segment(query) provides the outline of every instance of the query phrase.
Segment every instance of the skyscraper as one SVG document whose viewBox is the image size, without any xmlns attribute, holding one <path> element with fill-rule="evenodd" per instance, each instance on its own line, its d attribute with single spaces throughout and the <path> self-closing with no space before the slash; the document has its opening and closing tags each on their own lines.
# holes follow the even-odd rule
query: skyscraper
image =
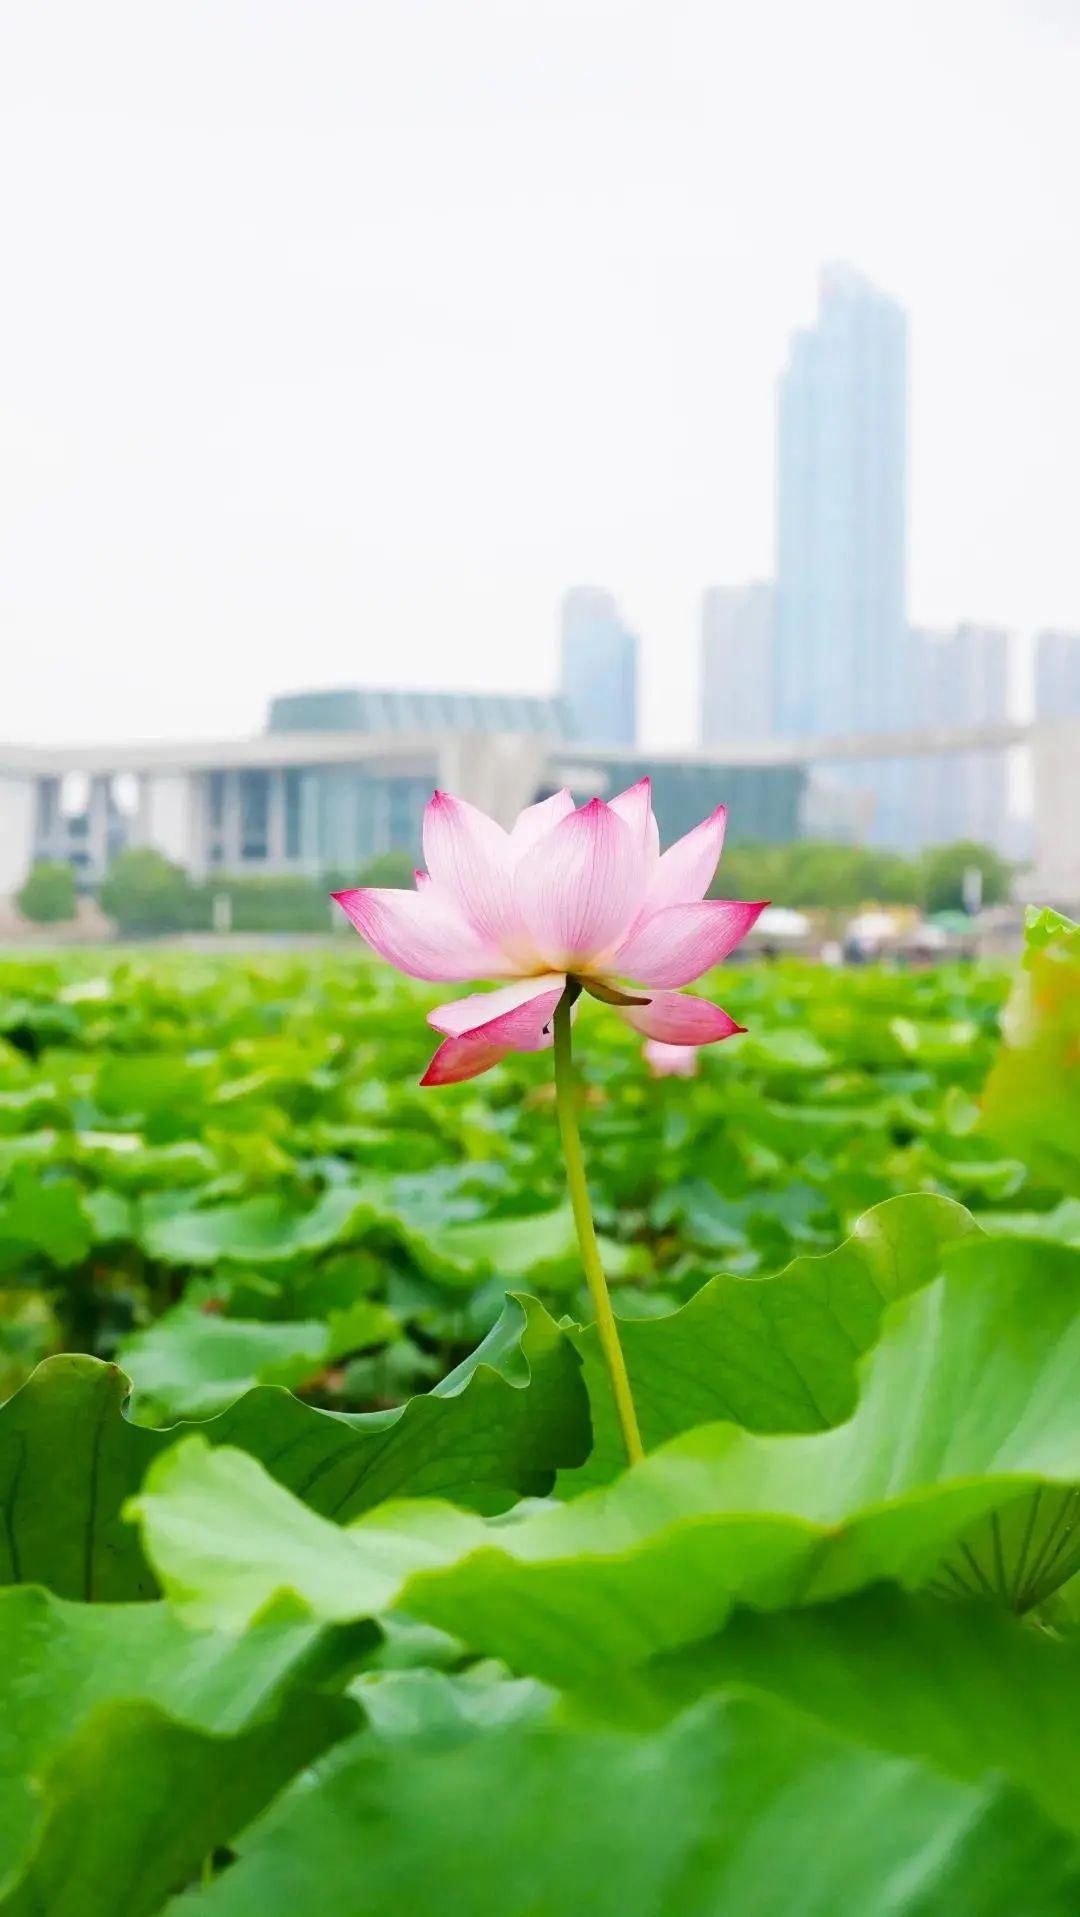
<svg viewBox="0 0 1080 1917">
<path fill-rule="evenodd" d="M 734 739 L 765 740 L 772 732 L 774 588 L 771 583 L 755 582 L 736 588 L 713 586 L 705 590 L 702 601 L 699 735 L 702 745 L 713 745 Z"/>
<path fill-rule="evenodd" d="M 599 745 L 634 745 L 637 731 L 637 637 L 627 627 L 612 596 L 601 588 L 578 586 L 566 592 L 561 607 L 561 690 L 566 704 L 573 736 L 585 743 Z"/>
<path fill-rule="evenodd" d="M 779 381 L 777 425 L 777 593 L 773 707 L 776 730 L 786 736 L 872 731 L 905 724 L 907 692 L 902 664 L 906 625 L 907 331 L 904 311 L 849 267 L 830 266 L 821 273 L 818 320 L 792 337 L 788 364 Z"/>
<path fill-rule="evenodd" d="M 1009 715 L 1008 674 L 1009 638 L 1004 630 L 964 623 L 951 632 L 918 631 L 914 636 L 921 673 L 921 719 L 927 726 L 976 725 L 983 722 L 1004 721 Z M 1006 851 L 1010 840 L 1008 759 L 1004 752 L 990 751 L 948 755 L 922 761 L 919 774 L 921 799 L 918 810 L 921 840 L 929 845 L 968 838 Z"/>
<path fill-rule="evenodd" d="M 1041 719 L 1080 717 L 1080 633 L 1056 630 L 1039 632 L 1036 641 L 1035 677 L 1035 715 Z"/>
</svg>

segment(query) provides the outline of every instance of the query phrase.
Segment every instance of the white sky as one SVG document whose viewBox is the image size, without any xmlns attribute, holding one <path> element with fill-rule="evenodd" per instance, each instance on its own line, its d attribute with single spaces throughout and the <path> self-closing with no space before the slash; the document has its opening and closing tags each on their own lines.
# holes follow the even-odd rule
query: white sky
<svg viewBox="0 0 1080 1917">
<path fill-rule="evenodd" d="M 911 611 L 916 620 L 1080 625 L 1080 271 L 1075 234 L 1080 164 L 1080 2 L 1072 0 L 415 0 L 0 0 L 0 738 L 25 741 L 253 732 L 272 691 L 335 683 L 544 688 L 554 677 L 555 603 L 568 582 L 607 584 L 643 635 L 645 734 L 660 745 L 692 737 L 700 588 L 769 571 L 772 551 L 773 388 L 790 327 L 812 314 L 818 263 L 847 257 L 905 302 L 912 321 Z"/>
</svg>

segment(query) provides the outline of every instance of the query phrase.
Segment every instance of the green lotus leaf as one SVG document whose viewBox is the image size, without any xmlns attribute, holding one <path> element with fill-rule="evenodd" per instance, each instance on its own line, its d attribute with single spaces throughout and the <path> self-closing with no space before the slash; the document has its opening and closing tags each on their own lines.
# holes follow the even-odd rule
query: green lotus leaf
<svg viewBox="0 0 1080 1917">
<path fill-rule="evenodd" d="M 856 1392 L 856 1361 L 876 1339 L 886 1305 L 936 1278 L 946 1249 L 979 1229 L 973 1218 L 952 1200 L 919 1193 L 886 1201 L 860 1218 L 850 1238 L 824 1257 L 800 1256 L 775 1278 L 759 1280 L 722 1276 L 712 1279 L 680 1310 L 666 1317 L 622 1324 L 620 1333 L 647 1449 L 699 1424 L 725 1418 L 757 1431 L 814 1431 L 836 1424 L 852 1413 Z M 564 1481 L 566 1488 L 608 1480 L 623 1467 L 621 1441 L 594 1327 L 576 1334 L 592 1405 L 594 1447 L 583 1469 Z"/>
<path fill-rule="evenodd" d="M 154 1053 L 145 1055 L 107 1054 L 102 1060 L 96 1077 L 95 1096 L 100 1112 L 120 1122 L 131 1118 L 148 1120 L 156 1141 L 166 1141 L 185 1117 L 197 1116 L 206 1104 L 211 1089 L 213 1073 L 208 1060 L 196 1061 L 182 1055 Z"/>
<path fill-rule="evenodd" d="M 291 1789 L 239 1842 L 237 1859 L 199 1899 L 169 1905 L 171 1917 L 293 1917 L 294 1912 L 334 1911 L 338 1917 L 390 1917 L 436 1907 L 460 1917 L 562 1917 L 570 1910 L 608 1917 L 871 1917 L 1066 1917 L 1080 1896 L 1077 1846 L 1003 1781 L 961 1782 L 920 1763 L 844 1741 L 770 1699 L 733 1695 L 701 1705 L 662 1730 L 636 1736 L 570 1726 L 522 1725 L 434 1751 L 353 1738 L 321 1768 L 316 1787 Z"/>
<path fill-rule="evenodd" d="M 55 1266 L 65 1268 L 78 1264 L 88 1253 L 93 1237 L 91 1221 L 83 1204 L 78 1186 L 70 1178 L 58 1178 L 46 1183 L 28 1164 L 17 1164 L 9 1193 L 0 1202 L 0 1271 L 18 1269 L 29 1254 L 38 1253 Z"/>
<path fill-rule="evenodd" d="M 859 1402 L 847 1423 L 814 1435 L 764 1437 L 727 1423 L 702 1426 L 665 1445 L 614 1483 L 563 1505 L 488 1523 L 444 1504 L 417 1501 L 387 1505 L 344 1529 L 328 1526 L 270 1480 L 253 1459 L 190 1439 L 156 1462 L 133 1509 L 165 1589 L 197 1622 L 235 1628 L 285 1603 L 337 1621 L 396 1607 L 529 1674 L 566 1686 L 587 1681 L 610 1665 L 638 1663 L 721 1628 L 736 1602 L 771 1610 L 837 1598 L 884 1579 L 911 1589 L 976 1587 L 1001 1605 L 1028 1606 L 1067 1581 L 1080 1562 L 1080 1411 L 1074 1386 L 1080 1355 L 1080 1255 L 1063 1248 L 975 1239 L 954 1246 L 942 1277 L 888 1309 L 880 1341 L 863 1362 Z"/>
<path fill-rule="evenodd" d="M 494 1275 L 511 1284 L 542 1284 L 560 1290 L 581 1284 L 580 1263 L 570 1206 L 524 1217 L 466 1223 L 421 1223 L 387 1189 L 334 1186 L 306 1211 L 279 1194 L 258 1195 L 236 1204 L 199 1209 L 182 1207 L 163 1217 L 147 1217 L 140 1239 L 148 1256 L 172 1265 L 199 1266 L 230 1262 L 270 1267 L 322 1252 L 335 1245 L 383 1238 L 406 1249 L 422 1270 L 440 1282 L 468 1289 Z M 604 1242 L 609 1268 L 615 1276 L 633 1264 L 627 1248 Z"/>
<path fill-rule="evenodd" d="M 177 1886 L 197 1878 L 206 1858 L 228 1843 L 291 1778 L 352 1727 L 355 1716 L 346 1700 L 305 1693 L 284 1699 L 273 1715 L 228 1739 L 178 1723 L 148 1704 L 109 1703 L 92 1715 L 36 1783 L 42 1819 L 34 1852 L 0 1904 L 0 1917 L 134 1917 L 154 1917 Z"/>
<path fill-rule="evenodd" d="M 122 1414 L 129 1384 L 118 1368 L 87 1357 L 61 1355 L 42 1362 L 21 1390 L 0 1409 L 0 1584 L 39 1583 L 62 1596 L 104 1602 L 153 1596 L 156 1586 L 135 1537 L 119 1518 L 125 1499 L 134 1492 L 164 1439 L 131 1425 Z"/>
<path fill-rule="evenodd" d="M 499 1664 L 489 1660 L 458 1672 L 412 1668 L 367 1671 L 351 1685 L 351 1695 L 361 1704 L 373 1732 L 383 1740 L 435 1746 L 458 1743 L 476 1732 L 501 1730 L 511 1723 L 540 1720 L 551 1712 L 555 1694 L 536 1680 L 511 1678 Z"/>
<path fill-rule="evenodd" d="M 845 1736 L 900 1755 L 923 1758 L 948 1775 L 974 1781 L 996 1772 L 1025 1790 L 1051 1819 L 1080 1838 L 1080 1743 L 1076 1723 L 1076 1699 L 1080 1689 L 1080 1642 L 1065 1642 L 983 1605 L 949 1604 L 880 1587 L 837 1602 L 781 1613 L 737 1611 L 720 1634 L 631 1670 L 608 1674 L 578 1705 L 627 1726 L 653 1727 L 714 1692 L 747 1685 L 797 1707 Z"/>
<path fill-rule="evenodd" d="M 344 1353 L 391 1341 L 400 1333 L 396 1318 L 383 1305 L 361 1298 L 345 1310 L 329 1314 L 325 1321 L 271 1322 L 239 1320 L 181 1305 L 124 1344 L 119 1358 L 134 1388 L 133 1414 L 142 1422 L 158 1422 L 181 1417 L 206 1417 L 227 1406 L 257 1384 L 299 1385 Z"/>
<path fill-rule="evenodd" d="M 547 1212 L 528 1216 L 450 1225 L 433 1235 L 435 1247 L 444 1260 L 450 1261 L 464 1282 L 471 1284 L 489 1276 L 557 1291 L 574 1290 L 582 1285 L 581 1261 L 571 1207 L 567 1204 Z M 609 1278 L 620 1279 L 629 1273 L 636 1263 L 629 1248 L 605 1237 L 600 1244 Z"/>
<path fill-rule="evenodd" d="M 589 1444 L 589 1414 L 577 1356 L 568 1338 L 534 1299 L 508 1299 L 499 1321 L 477 1351 L 435 1390 L 380 1413 L 340 1414 L 317 1410 L 276 1387 L 256 1387 L 200 1429 L 211 1443 L 246 1449 L 315 1510 L 341 1520 L 393 1496 L 445 1495 L 484 1510 L 498 1510 L 518 1496 L 547 1492 L 557 1468 L 583 1459 Z M 134 1531 L 119 1515 L 154 1457 L 172 1444 L 177 1433 L 139 1427 L 123 1415 L 129 1382 L 119 1368 L 74 1355 L 47 1360 L 0 1412 L 0 1583 L 39 1582 L 65 1596 L 103 1601 L 150 1596 L 156 1589 Z"/>
<path fill-rule="evenodd" d="M 114 1830 L 122 1819 L 138 1756 L 155 1750 L 167 1761 L 183 1761 L 183 1747 L 208 1764 L 214 1789 L 222 1789 L 226 1752 L 218 1760 L 211 1739 L 240 1739 L 227 1760 L 239 1766 L 253 1755 L 243 1736 L 261 1723 L 272 1724 L 295 1695 L 345 1679 L 367 1641 L 363 1635 L 322 1630 L 307 1623 L 277 1624 L 240 1638 L 193 1633 L 161 1604 L 95 1605 L 68 1603 L 32 1586 L 0 1591 L 0 1892 L 18 1881 L 24 1867 L 55 1842 L 54 1823 L 75 1815 L 111 1818 Z M 322 1746 L 305 1743 L 293 1761 L 284 1750 L 270 1763 L 265 1796 L 305 1761 L 303 1753 Z M 128 1713 L 132 1747 L 118 1739 L 108 1720 L 118 1706 Z M 108 1748 L 115 1769 L 104 1768 L 96 1779 L 85 1767 L 94 1749 Z M 326 1716 L 326 1742 L 348 1724 L 348 1714 L 335 1709 Z M 237 1801 L 246 1815 L 266 1800 L 257 1787 Z M 198 1791 L 190 1791 L 185 1809 L 195 1819 L 208 1813 Z M 79 1770 L 80 1813 L 70 1794 L 73 1770 Z M 155 1822 L 161 1813 L 140 1786 L 141 1800 Z M 227 1822 L 212 1841 L 222 1842 L 231 1832 Z M 197 1843 L 189 1862 L 196 1867 L 203 1853 Z M 305 1717 L 311 1732 L 319 1721 L 317 1713 Z"/>
<path fill-rule="evenodd" d="M 169 1264 L 199 1266 L 228 1261 L 271 1265 L 323 1250 L 349 1236 L 358 1236 L 384 1220 L 383 1212 L 351 1188 L 331 1188 L 308 1211 L 298 1207 L 282 1195 L 270 1193 L 252 1197 L 237 1204 L 175 1211 L 171 1216 L 147 1219 L 140 1238 L 148 1256 Z"/>
</svg>

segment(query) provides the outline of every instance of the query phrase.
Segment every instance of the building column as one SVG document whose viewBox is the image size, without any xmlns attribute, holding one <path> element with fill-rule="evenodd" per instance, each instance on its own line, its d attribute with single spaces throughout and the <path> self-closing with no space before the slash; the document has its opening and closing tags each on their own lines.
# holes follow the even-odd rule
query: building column
<svg viewBox="0 0 1080 1917">
<path fill-rule="evenodd" d="M 369 856 L 379 856 L 391 850 L 390 792 L 386 777 L 376 777 L 370 784 L 370 811 L 369 815 L 370 835 L 370 853 L 360 850 L 361 862 Z M 350 852 L 355 855 L 355 846 Z"/>
<path fill-rule="evenodd" d="M 138 805 L 131 836 L 131 844 L 154 847 L 174 863 L 190 871 L 198 867 L 200 851 L 200 810 L 197 778 L 193 773 L 146 773 L 141 780 Z"/>
<path fill-rule="evenodd" d="M 272 870 L 282 869 L 286 863 L 285 780 L 285 772 L 280 766 L 266 771 L 268 785 L 267 798 L 267 865 Z"/>
<path fill-rule="evenodd" d="M 88 875 L 95 882 L 104 877 L 108 863 L 108 830 L 110 805 L 109 776 L 95 776 L 91 779 L 87 807 L 88 829 L 87 833 Z"/>
<path fill-rule="evenodd" d="M 1031 733 L 1031 751 L 1034 810 L 1034 871 L 1023 878 L 1023 895 L 1034 902 L 1058 906 L 1074 916 L 1080 906 L 1080 720 L 1037 722 Z"/>
<path fill-rule="evenodd" d="M 230 769 L 223 774 L 222 868 L 225 873 L 236 875 L 242 870 L 242 828 L 240 802 L 240 783 L 238 770 Z"/>
<path fill-rule="evenodd" d="M 470 801 L 508 828 L 520 810 L 529 804 L 544 781 L 550 758 L 551 743 L 540 736 L 474 733 L 449 736 L 440 743 L 438 777 L 440 787 Z"/>
<path fill-rule="evenodd" d="M 34 862 L 38 811 L 38 780 L 6 777 L 0 774 L 0 898 L 11 897 L 19 891 Z"/>
<path fill-rule="evenodd" d="M 325 800 L 323 775 L 321 771 L 305 769 L 300 777 L 299 807 L 300 811 L 299 830 L 300 867 L 306 872 L 319 875 L 329 866 L 323 841 L 322 822 Z"/>
<path fill-rule="evenodd" d="M 205 773 L 192 772 L 189 776 L 190 808 L 190 849 L 188 867 L 191 877 L 199 883 L 204 879 L 209 868 L 210 825 L 208 780 Z"/>
</svg>

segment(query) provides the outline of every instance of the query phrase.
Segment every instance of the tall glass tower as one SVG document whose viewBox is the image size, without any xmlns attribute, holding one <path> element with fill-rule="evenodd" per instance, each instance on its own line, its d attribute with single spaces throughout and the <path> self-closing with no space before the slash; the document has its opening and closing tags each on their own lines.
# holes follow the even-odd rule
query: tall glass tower
<svg viewBox="0 0 1080 1917">
<path fill-rule="evenodd" d="M 779 382 L 777 426 L 777 583 L 773 711 L 775 730 L 785 736 L 825 735 L 896 728 L 910 720 L 910 675 L 906 673 L 907 327 L 903 310 L 850 268 L 830 265 L 821 275 L 817 323 L 792 337 L 789 360 Z"/>
<path fill-rule="evenodd" d="M 1036 640 L 1035 684 L 1035 710 L 1037 718 L 1050 720 L 1080 717 L 1080 633 L 1058 630 L 1047 630 L 1039 633 Z"/>
<path fill-rule="evenodd" d="M 574 587 L 564 595 L 561 612 L 561 689 L 573 738 L 591 745 L 634 745 L 637 733 L 637 637 L 626 626 L 612 595 L 596 587 Z"/>
<path fill-rule="evenodd" d="M 701 622 L 699 737 L 703 745 L 714 745 L 733 740 L 762 741 L 772 732 L 774 591 L 771 583 L 756 582 L 740 587 L 707 587 L 702 599 Z"/>
</svg>

